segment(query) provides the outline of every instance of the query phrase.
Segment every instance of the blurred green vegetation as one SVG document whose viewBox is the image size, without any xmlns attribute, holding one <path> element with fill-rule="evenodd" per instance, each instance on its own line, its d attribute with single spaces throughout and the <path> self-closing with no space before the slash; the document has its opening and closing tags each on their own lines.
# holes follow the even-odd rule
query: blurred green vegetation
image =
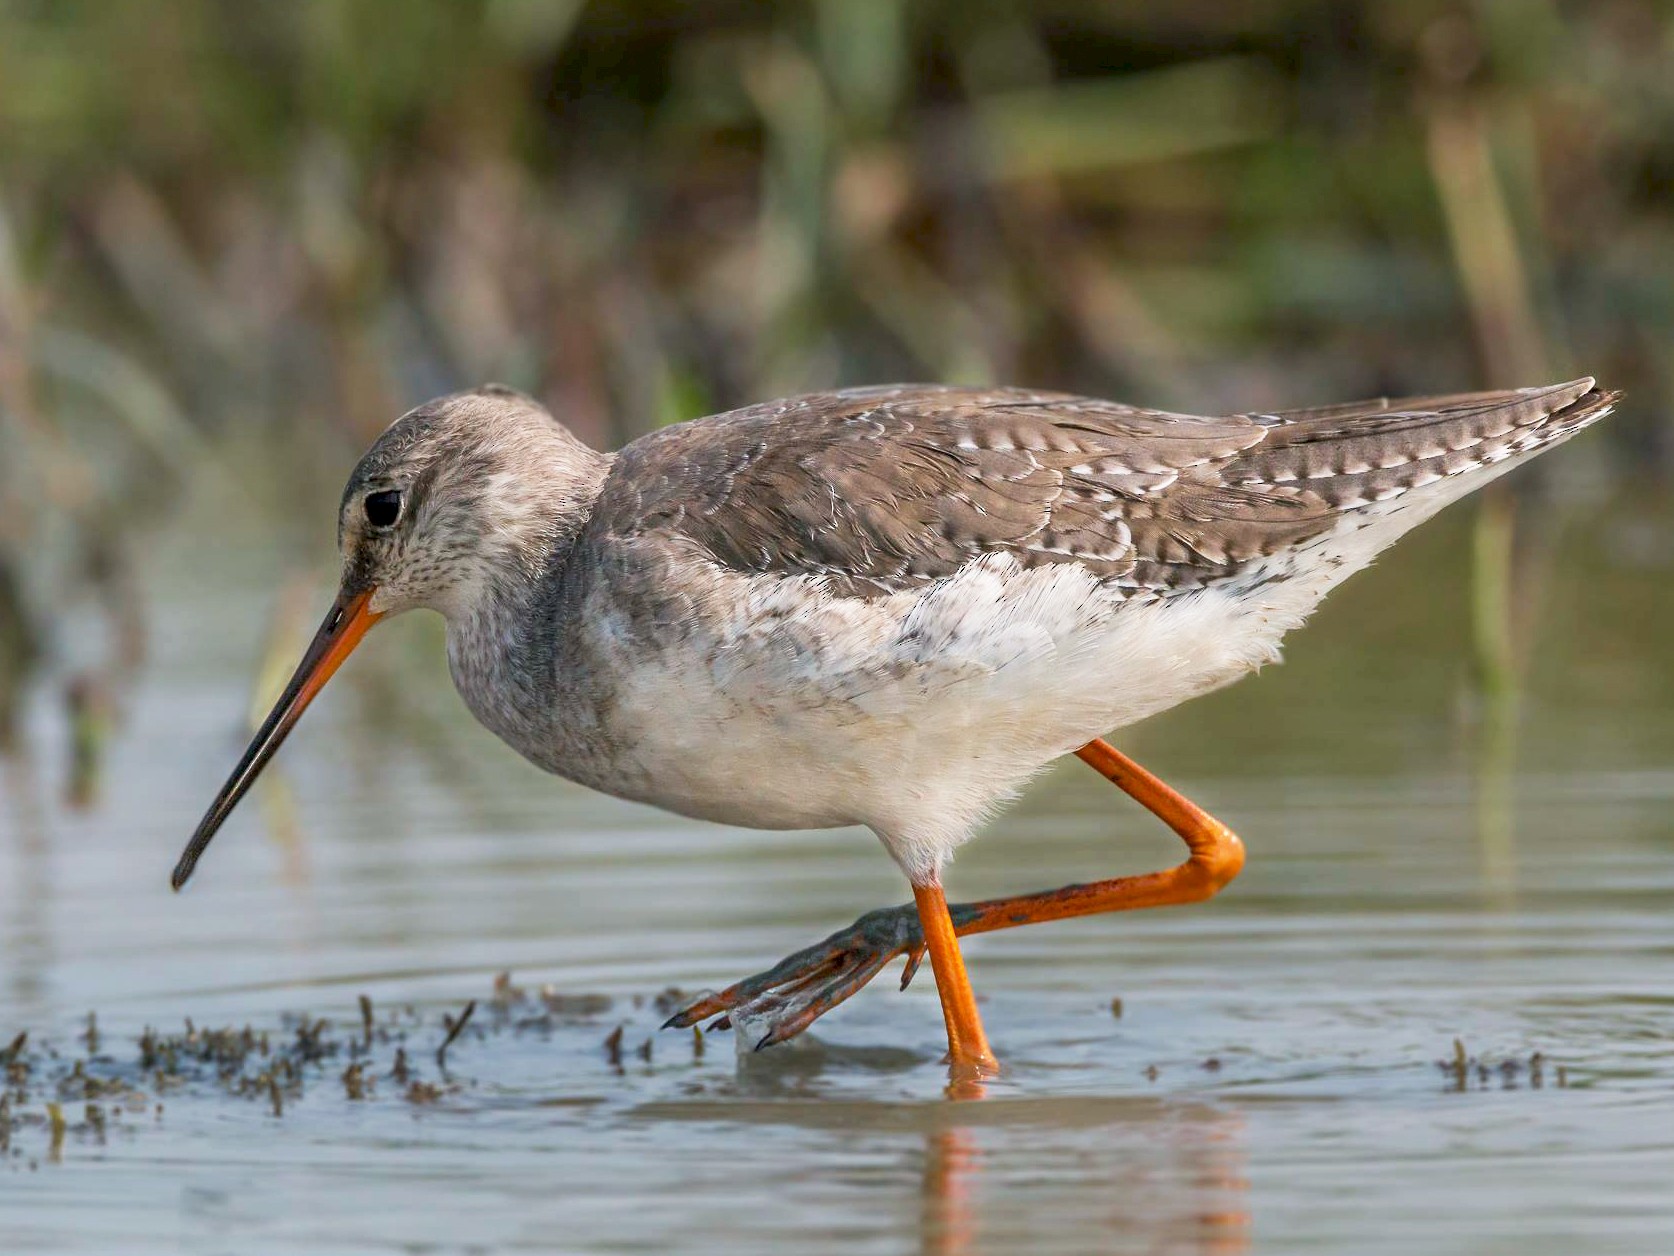
<svg viewBox="0 0 1674 1256">
<path fill-rule="evenodd" d="M 591 442 L 617 443 L 657 424 L 813 386 L 904 379 L 1020 382 L 1198 411 L 1261 409 L 1366 395 L 1533 383 L 1591 372 L 1631 394 L 1608 437 L 1617 462 L 1656 479 L 1669 467 L 1674 322 L 1674 8 L 1648 0 L 1417 2 L 1022 0 L 754 0 L 304 0 L 0 1 L 0 711 L 56 608 L 88 596 L 110 608 L 122 658 L 137 657 L 141 635 L 120 573 L 135 536 L 174 505 L 185 477 L 257 465 L 251 497 L 282 505 L 301 483 L 330 482 L 384 423 L 425 396 L 492 377 L 532 390 Z"/>
</svg>

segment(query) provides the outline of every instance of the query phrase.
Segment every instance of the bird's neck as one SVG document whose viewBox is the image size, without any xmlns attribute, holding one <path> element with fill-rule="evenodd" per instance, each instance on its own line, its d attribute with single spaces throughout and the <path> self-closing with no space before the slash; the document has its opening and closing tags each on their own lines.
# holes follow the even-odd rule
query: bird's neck
<svg viewBox="0 0 1674 1256">
<path fill-rule="evenodd" d="M 491 476 L 478 508 L 490 513 L 479 530 L 479 550 L 492 587 L 487 591 L 499 600 L 530 593 L 528 586 L 550 579 L 554 568 L 562 565 L 591 515 L 613 458 L 588 447 L 555 426 L 506 456 L 505 466 Z"/>
<path fill-rule="evenodd" d="M 492 495 L 497 515 L 482 531 L 479 578 L 470 596 L 446 610 L 450 669 L 463 699 L 481 722 L 527 756 L 547 742 L 566 650 L 564 608 L 571 561 L 611 464 L 611 456 L 591 450 L 562 432 L 563 447 L 541 466 L 530 460 Z"/>
<path fill-rule="evenodd" d="M 499 615 L 528 601 L 561 569 L 592 513 L 613 457 L 593 450 L 551 423 L 471 450 L 442 471 L 443 481 L 432 487 L 429 496 L 439 517 L 430 522 L 431 531 L 452 538 L 444 548 L 449 578 L 430 593 L 428 603 L 456 628 Z"/>
</svg>

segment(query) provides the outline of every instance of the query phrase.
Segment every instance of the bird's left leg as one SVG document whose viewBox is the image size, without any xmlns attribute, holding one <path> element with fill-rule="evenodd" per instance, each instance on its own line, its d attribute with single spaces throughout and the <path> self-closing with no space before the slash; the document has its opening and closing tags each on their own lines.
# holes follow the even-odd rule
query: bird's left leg
<svg viewBox="0 0 1674 1256">
<path fill-rule="evenodd" d="M 1228 827 L 1104 741 L 1097 738 L 1076 751 L 1077 756 L 1165 822 L 1185 843 L 1189 852 L 1187 860 L 1165 871 L 1120 877 L 1053 890 L 953 906 L 950 910 L 959 936 L 1087 915 L 1198 902 L 1214 896 L 1240 873 L 1246 858 L 1242 840 Z"/>
</svg>

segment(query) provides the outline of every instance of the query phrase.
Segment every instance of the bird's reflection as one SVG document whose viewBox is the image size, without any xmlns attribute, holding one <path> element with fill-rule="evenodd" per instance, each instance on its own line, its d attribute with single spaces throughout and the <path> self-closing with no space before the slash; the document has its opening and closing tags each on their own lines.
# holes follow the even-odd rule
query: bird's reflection
<svg viewBox="0 0 1674 1256">
<path fill-rule="evenodd" d="M 1032 1238 L 1016 1231 L 1017 1218 L 1061 1217 L 1059 1239 L 1084 1229 L 1088 1250 L 1137 1250 L 1235 1256 L 1251 1248 L 1251 1219 L 1243 1121 L 1239 1116 L 1209 1107 L 1134 1106 L 1123 1120 L 1104 1103 L 1090 1101 L 1074 1115 L 1060 1103 L 1010 1099 L 970 1109 L 968 1123 L 958 1121 L 926 1132 L 923 1160 L 920 1250 L 928 1256 L 951 1256 L 985 1250 L 1027 1250 Z M 950 1086 L 950 1097 L 977 1102 L 987 1095 L 982 1082 Z M 1082 1121 L 1111 1134 L 1088 1145 Z M 1115 1201 L 1111 1207 L 1087 1206 L 1088 1199 Z M 1048 1195 L 1062 1192 L 1061 1207 L 1053 1207 Z M 1014 1123 L 1034 1127 L 1020 1137 Z"/>
<path fill-rule="evenodd" d="M 981 1186 L 980 1152 L 973 1131 L 967 1128 L 954 1127 L 931 1132 L 926 1139 L 921 1226 L 921 1251 L 927 1256 L 960 1256 L 971 1251 L 975 1232 L 973 1195 Z"/>
</svg>

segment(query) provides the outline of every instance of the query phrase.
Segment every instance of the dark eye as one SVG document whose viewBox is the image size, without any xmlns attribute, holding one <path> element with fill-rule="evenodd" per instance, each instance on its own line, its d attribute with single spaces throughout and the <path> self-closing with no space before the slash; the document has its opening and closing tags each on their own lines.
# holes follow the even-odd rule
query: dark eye
<svg viewBox="0 0 1674 1256">
<path fill-rule="evenodd" d="M 400 516 L 402 502 L 401 493 L 397 490 L 384 490 L 369 494 L 364 501 L 364 509 L 367 520 L 374 527 L 383 528 L 392 526 Z"/>
</svg>

